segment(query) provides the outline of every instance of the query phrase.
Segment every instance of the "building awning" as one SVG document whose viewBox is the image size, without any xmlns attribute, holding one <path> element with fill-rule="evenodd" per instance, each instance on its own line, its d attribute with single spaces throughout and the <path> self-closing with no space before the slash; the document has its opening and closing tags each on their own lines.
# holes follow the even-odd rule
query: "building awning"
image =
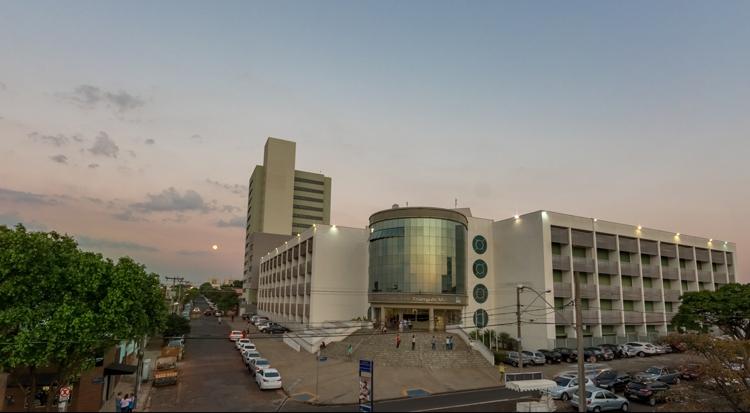
<svg viewBox="0 0 750 413">
<path fill-rule="evenodd" d="M 137 366 L 115 363 L 111 363 L 104 368 L 104 376 L 125 375 L 133 374 L 137 371 Z"/>
<path fill-rule="evenodd" d="M 531 380 L 515 381 L 506 383 L 506 388 L 512 390 L 521 392 L 532 391 L 538 391 L 549 390 L 557 386 L 556 382 L 552 380 L 543 379 L 541 380 Z"/>
</svg>

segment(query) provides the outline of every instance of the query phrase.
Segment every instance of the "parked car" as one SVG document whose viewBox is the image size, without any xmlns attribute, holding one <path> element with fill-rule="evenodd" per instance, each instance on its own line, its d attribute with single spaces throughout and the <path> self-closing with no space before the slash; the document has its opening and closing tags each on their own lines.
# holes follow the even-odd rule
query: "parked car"
<svg viewBox="0 0 750 413">
<path fill-rule="evenodd" d="M 701 377 L 703 372 L 702 366 L 698 364 L 688 364 L 680 367 L 680 373 L 681 373 L 680 377 L 684 380 L 695 380 Z"/>
<path fill-rule="evenodd" d="M 614 357 L 618 359 L 628 357 L 627 353 L 625 350 L 623 345 L 609 344 L 604 344 L 599 346 L 602 350 L 607 349 L 613 352 Z"/>
<path fill-rule="evenodd" d="M 243 336 L 243 332 L 239 330 L 232 330 L 229 335 L 229 340 L 232 341 L 237 341 L 237 340 L 242 338 Z"/>
<path fill-rule="evenodd" d="M 663 366 L 652 366 L 647 369 L 643 372 L 636 375 L 636 378 L 640 380 L 654 381 L 655 380 L 670 384 L 679 384 L 681 375 L 681 372 L 677 370 Z"/>
<path fill-rule="evenodd" d="M 576 354 L 574 350 L 569 348 L 563 347 L 560 347 L 552 349 L 553 352 L 557 352 L 560 353 L 562 360 L 569 362 L 573 362 L 577 360 Z"/>
<path fill-rule="evenodd" d="M 507 353 L 504 363 L 514 366 L 514 367 L 518 367 L 522 361 L 524 365 L 529 365 L 533 364 L 533 358 L 525 354 L 524 353 L 521 359 L 520 353 L 513 351 Z"/>
<path fill-rule="evenodd" d="M 246 366 L 249 366 L 250 362 L 255 359 L 260 358 L 261 358 L 261 354 L 256 350 L 250 350 L 248 351 L 243 353 L 243 359 L 245 363 Z"/>
<path fill-rule="evenodd" d="M 252 344 L 250 339 L 246 338 L 239 338 L 235 343 L 237 350 L 241 350 L 242 345 L 247 344 Z"/>
<path fill-rule="evenodd" d="M 630 375 L 619 372 L 615 370 L 605 370 L 592 378 L 592 382 L 598 387 L 604 389 L 616 392 L 623 391 L 626 386 L 632 379 Z"/>
<path fill-rule="evenodd" d="M 206 316 L 210 316 L 213 315 L 213 311 L 209 309 L 210 310 L 206 310 L 203 314 Z"/>
<path fill-rule="evenodd" d="M 256 378 L 256 382 L 261 390 L 272 389 L 280 389 L 282 386 L 282 381 L 280 373 L 276 369 L 270 368 L 266 368 L 258 371 L 255 377 Z"/>
<path fill-rule="evenodd" d="M 282 334 L 290 331 L 289 329 L 283 326 L 279 325 L 275 325 L 265 329 L 264 332 L 270 334 Z"/>
<path fill-rule="evenodd" d="M 554 399 L 559 399 L 566 401 L 570 399 L 572 395 L 578 388 L 578 381 L 575 376 L 567 375 L 561 375 L 556 377 L 553 379 L 558 385 L 550 390 L 550 396 Z M 587 378 L 584 385 L 589 386 L 594 384 L 591 380 Z"/>
<path fill-rule="evenodd" d="M 219 317 L 220 317 L 224 314 L 220 311 L 215 311 L 214 316 Z"/>
<path fill-rule="evenodd" d="M 668 353 L 668 351 L 666 347 L 661 345 L 653 345 L 655 349 L 657 355 L 666 354 Z M 671 352 L 670 350 L 669 352 Z"/>
<path fill-rule="evenodd" d="M 647 403 L 651 406 L 655 406 L 659 402 L 666 402 L 667 394 L 670 388 L 668 384 L 659 381 L 647 382 L 636 380 L 637 381 L 632 381 L 626 386 L 624 394 L 626 398 Z"/>
<path fill-rule="evenodd" d="M 596 361 L 605 360 L 610 360 L 614 358 L 614 356 L 610 355 L 611 358 L 607 359 L 604 351 L 598 347 L 585 347 L 584 350 L 586 356 L 585 359 L 590 360 L 592 355 Z"/>
<path fill-rule="evenodd" d="M 258 326 L 258 325 L 269 321 L 270 320 L 266 317 L 260 316 L 253 316 L 255 317 L 251 318 L 251 323 L 256 326 Z"/>
<path fill-rule="evenodd" d="M 656 348 L 652 344 L 648 343 L 640 342 L 628 342 L 627 345 L 629 348 L 633 350 L 634 354 L 639 357 L 643 357 L 649 355 L 653 355 L 657 354 Z"/>
<path fill-rule="evenodd" d="M 249 351 L 255 351 L 257 350 L 256 346 L 252 343 L 243 343 L 245 344 L 241 345 L 240 350 L 241 354 L 244 356 L 245 353 Z"/>
<path fill-rule="evenodd" d="M 274 326 L 281 326 L 281 325 L 275 322 L 268 322 L 258 327 L 258 330 L 261 332 L 266 332 L 267 329 Z"/>
<path fill-rule="evenodd" d="M 533 364 L 536 365 L 542 365 L 546 364 L 546 360 L 545 355 L 540 352 L 524 351 L 523 352 L 524 356 L 529 356 L 531 359 Z M 524 362 L 525 364 L 525 359 Z"/>
<path fill-rule="evenodd" d="M 549 364 L 556 363 L 560 363 L 562 360 L 562 356 L 560 352 L 549 350 L 540 349 L 536 352 L 542 353 L 545 357 L 546 362 Z"/>
<path fill-rule="evenodd" d="M 270 363 L 267 359 L 263 358 L 256 358 L 252 359 L 248 365 L 248 369 L 251 375 L 254 376 L 256 375 L 258 371 L 270 367 Z"/>
<path fill-rule="evenodd" d="M 608 361 L 613 360 L 616 358 L 615 353 L 613 350 L 608 347 L 601 346 L 597 346 L 598 350 L 599 348 L 603 354 L 604 355 L 603 360 Z"/>
<path fill-rule="evenodd" d="M 617 395 L 610 391 L 592 386 L 587 386 L 585 394 L 586 400 L 586 411 L 598 412 L 612 410 L 620 410 L 624 412 L 629 411 L 629 403 L 627 399 Z M 570 404 L 577 409 L 579 401 L 578 393 L 577 392 L 572 395 Z"/>
</svg>

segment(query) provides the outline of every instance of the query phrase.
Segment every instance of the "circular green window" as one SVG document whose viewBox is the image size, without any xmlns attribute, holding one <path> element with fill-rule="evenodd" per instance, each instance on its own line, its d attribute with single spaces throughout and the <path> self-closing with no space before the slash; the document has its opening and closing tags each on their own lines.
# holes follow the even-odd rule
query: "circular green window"
<svg viewBox="0 0 750 413">
<path fill-rule="evenodd" d="M 487 300 L 488 296 L 488 289 L 482 284 L 478 284 L 474 287 L 473 292 L 473 296 L 476 302 L 479 303 L 483 303 Z"/>
<path fill-rule="evenodd" d="M 480 259 L 476 260 L 473 264 L 473 272 L 475 276 L 479 278 L 483 278 L 486 276 L 487 272 L 487 266 L 486 262 Z"/>
<path fill-rule="evenodd" d="M 474 251 L 478 254 L 482 254 L 486 251 L 487 247 L 487 243 L 486 239 L 482 236 L 478 235 L 473 238 L 472 244 Z"/>
<path fill-rule="evenodd" d="M 473 318 L 474 323 L 476 327 L 481 329 L 482 328 L 486 327 L 488 323 L 488 315 L 486 311 L 482 309 L 479 309 L 475 311 Z"/>
</svg>

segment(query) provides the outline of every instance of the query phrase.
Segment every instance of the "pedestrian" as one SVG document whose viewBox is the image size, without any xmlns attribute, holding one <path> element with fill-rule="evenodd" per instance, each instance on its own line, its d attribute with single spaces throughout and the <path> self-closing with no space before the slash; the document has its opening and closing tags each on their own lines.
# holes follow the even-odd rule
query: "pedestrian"
<svg viewBox="0 0 750 413">
<path fill-rule="evenodd" d="M 123 412 L 127 413 L 130 405 L 130 398 L 129 394 L 126 393 L 120 401 L 121 412 Z"/>
<path fill-rule="evenodd" d="M 445 343 L 445 349 L 446 351 L 449 350 L 450 343 L 450 339 L 449 336 L 446 336 Z"/>
<path fill-rule="evenodd" d="M 402 321 L 400 322 L 399 323 L 399 332 L 403 332 L 404 330 L 404 322 Z"/>
<path fill-rule="evenodd" d="M 348 360 L 351 361 L 353 351 L 353 347 L 351 343 L 349 343 L 347 347 L 346 353 L 347 357 Z"/>
<path fill-rule="evenodd" d="M 135 394 L 131 395 L 130 400 L 129 398 L 128 411 L 129 413 L 134 411 L 135 405 Z"/>
<path fill-rule="evenodd" d="M 433 334 L 431 341 L 432 352 L 436 350 L 436 338 Z"/>
<path fill-rule="evenodd" d="M 115 399 L 115 412 L 122 412 L 121 401 L 123 397 L 121 392 L 118 392 Z"/>
<path fill-rule="evenodd" d="M 385 324 L 384 324 L 382 328 L 382 334 L 387 334 L 387 328 Z"/>
<path fill-rule="evenodd" d="M 454 348 L 454 344 L 453 337 L 451 336 L 449 336 L 449 344 L 450 350 L 453 350 Z"/>
<path fill-rule="evenodd" d="M 235 317 L 233 313 L 231 316 L 231 322 L 234 322 L 234 319 Z"/>
<path fill-rule="evenodd" d="M 396 348 L 398 349 L 400 347 L 401 339 L 400 334 L 397 334 L 396 339 Z"/>
<path fill-rule="evenodd" d="M 412 336 L 412 351 L 414 351 L 416 347 L 416 336 L 414 333 Z"/>
<path fill-rule="evenodd" d="M 218 324 L 222 324 L 222 320 L 221 317 L 218 317 Z"/>
</svg>

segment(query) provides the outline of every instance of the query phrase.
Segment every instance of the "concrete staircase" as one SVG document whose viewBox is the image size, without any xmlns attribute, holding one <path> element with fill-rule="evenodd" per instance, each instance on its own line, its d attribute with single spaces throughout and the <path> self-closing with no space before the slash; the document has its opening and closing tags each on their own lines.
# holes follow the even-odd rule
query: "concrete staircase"
<svg viewBox="0 0 750 413">
<path fill-rule="evenodd" d="M 327 345 L 322 355 L 332 358 L 346 360 L 346 348 L 351 344 L 353 348 L 352 360 L 366 359 L 373 360 L 377 366 L 442 368 L 464 368 L 487 367 L 491 366 L 483 356 L 469 347 L 456 335 L 443 333 L 413 332 L 417 337 L 416 351 L 411 351 L 411 342 L 412 332 L 405 332 L 401 334 L 401 348 L 396 349 L 396 333 L 389 332 L 385 335 L 375 330 L 369 329 L 360 329 L 342 341 Z M 449 351 L 445 349 L 445 340 L 448 335 L 453 335 L 454 349 Z M 433 334 L 437 341 L 436 351 L 431 350 L 431 341 Z"/>
</svg>

